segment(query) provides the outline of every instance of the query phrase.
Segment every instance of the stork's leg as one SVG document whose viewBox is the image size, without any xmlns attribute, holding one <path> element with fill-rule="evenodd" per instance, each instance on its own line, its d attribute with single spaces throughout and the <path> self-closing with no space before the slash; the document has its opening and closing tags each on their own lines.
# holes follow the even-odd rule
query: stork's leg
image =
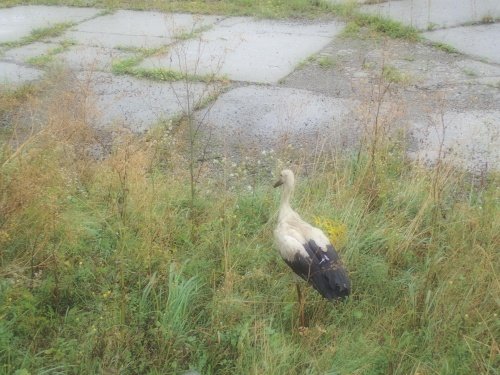
<svg viewBox="0 0 500 375">
<path fill-rule="evenodd" d="M 299 310 L 300 323 L 300 327 L 298 328 L 305 327 L 304 307 L 304 301 L 301 289 L 299 283 L 296 283 L 296 287 L 298 296 Z"/>
</svg>

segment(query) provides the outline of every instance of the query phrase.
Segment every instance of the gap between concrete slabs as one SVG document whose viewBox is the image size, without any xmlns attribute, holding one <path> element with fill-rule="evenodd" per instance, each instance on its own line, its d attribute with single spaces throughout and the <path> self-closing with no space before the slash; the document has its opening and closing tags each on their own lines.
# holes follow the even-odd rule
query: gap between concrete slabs
<svg viewBox="0 0 500 375">
<path fill-rule="evenodd" d="M 223 76 L 235 81 L 239 81 L 259 83 L 275 83 L 293 71 L 300 62 L 325 47 L 343 28 L 344 24 L 337 21 L 333 21 L 326 23 L 309 23 L 257 20 L 249 18 L 229 18 L 215 25 L 212 29 L 201 34 L 200 38 L 183 42 L 176 45 L 166 55 L 147 59 L 140 64 L 142 68 L 165 68 L 188 73 L 194 75 L 210 75 Z"/>
</svg>

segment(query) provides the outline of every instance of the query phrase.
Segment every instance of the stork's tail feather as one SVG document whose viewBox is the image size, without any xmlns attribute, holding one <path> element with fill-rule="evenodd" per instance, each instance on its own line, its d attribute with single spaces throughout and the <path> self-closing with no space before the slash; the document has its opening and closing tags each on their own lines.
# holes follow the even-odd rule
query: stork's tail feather
<svg viewBox="0 0 500 375">
<path fill-rule="evenodd" d="M 347 297 L 350 293 L 350 281 L 344 269 L 338 269 L 327 273 L 323 273 L 313 278 L 312 283 L 315 289 L 323 296 L 329 300 L 342 299 Z"/>
</svg>

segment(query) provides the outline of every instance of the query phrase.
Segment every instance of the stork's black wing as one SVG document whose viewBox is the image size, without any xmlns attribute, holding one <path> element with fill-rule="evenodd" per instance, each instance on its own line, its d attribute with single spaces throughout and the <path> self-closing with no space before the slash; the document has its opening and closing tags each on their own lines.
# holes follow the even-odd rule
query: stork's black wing
<svg viewBox="0 0 500 375">
<path fill-rule="evenodd" d="M 310 240 L 309 242 L 303 245 L 310 258 L 306 258 L 298 253 L 292 261 L 285 260 L 295 273 L 311 284 L 322 296 L 330 300 L 341 298 L 348 296 L 350 292 L 350 281 L 346 271 L 342 265 L 339 257 L 332 245 L 328 245 L 326 253 L 317 245 L 314 240 Z"/>
</svg>

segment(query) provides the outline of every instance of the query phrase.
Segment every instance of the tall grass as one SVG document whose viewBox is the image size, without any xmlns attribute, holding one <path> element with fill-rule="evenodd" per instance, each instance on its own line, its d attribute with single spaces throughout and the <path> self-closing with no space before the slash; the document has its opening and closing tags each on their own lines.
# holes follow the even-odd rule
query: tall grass
<svg viewBox="0 0 500 375">
<path fill-rule="evenodd" d="M 439 169 L 424 167 L 406 158 L 403 143 L 380 139 L 374 148 L 369 139 L 353 154 L 318 155 L 313 168 L 301 175 L 293 203 L 306 219 L 342 223 L 346 228 L 345 239 L 337 245 L 353 281 L 353 295 L 346 303 L 330 304 L 308 288 L 306 311 L 308 329 L 299 332 L 293 277 L 272 246 L 272 234 L 279 197 L 271 188 L 271 176 L 261 170 L 252 180 L 233 183 L 214 164 L 202 174 L 194 209 L 191 205 L 189 174 L 183 154 L 176 149 L 176 132 L 167 133 L 161 126 L 144 137 L 118 132 L 112 145 L 99 159 L 93 151 L 100 134 L 94 132 L 78 97 L 62 91 L 49 100 L 45 116 L 34 116 L 32 133 L 15 126 L 19 99 L 36 113 L 38 95 L 3 93 L 0 102 L 10 124 L 2 136 L 0 167 L 0 372 L 5 373 L 61 373 L 180 374 L 191 368 L 206 374 L 495 374 L 498 368 L 499 302 L 498 268 L 500 221 L 498 175 L 492 174 L 479 184 L 468 174 L 441 163 Z"/>
</svg>

